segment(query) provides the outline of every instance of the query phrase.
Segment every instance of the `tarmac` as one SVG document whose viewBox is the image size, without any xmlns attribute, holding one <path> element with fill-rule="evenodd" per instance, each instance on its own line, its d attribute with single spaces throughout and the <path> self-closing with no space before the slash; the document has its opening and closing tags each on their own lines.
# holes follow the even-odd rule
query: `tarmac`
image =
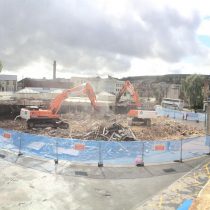
<svg viewBox="0 0 210 210">
<path fill-rule="evenodd" d="M 54 160 L 50 160 L 33 157 L 28 157 L 24 155 L 20 155 L 4 150 L 0 150 L 0 185 L 0 209 L 47 209 L 94 210 L 114 210 L 167 209 L 176 209 L 187 199 L 194 199 L 208 180 L 208 175 L 206 166 L 210 165 L 210 158 L 207 156 L 189 160 L 182 163 L 173 163 L 158 165 L 147 165 L 143 167 L 124 167 L 120 166 L 116 167 L 112 167 L 108 166 L 100 167 L 92 165 L 80 165 L 65 161 L 59 161 L 56 165 Z"/>
</svg>

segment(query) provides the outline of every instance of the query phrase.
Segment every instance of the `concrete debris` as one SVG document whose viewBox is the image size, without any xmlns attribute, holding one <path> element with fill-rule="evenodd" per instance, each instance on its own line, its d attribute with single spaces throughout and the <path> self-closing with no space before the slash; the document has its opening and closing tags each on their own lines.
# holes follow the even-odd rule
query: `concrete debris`
<svg viewBox="0 0 210 210">
<path fill-rule="evenodd" d="M 159 117 L 153 120 L 152 118 L 151 127 L 143 126 L 128 126 L 128 120 L 126 114 L 120 114 L 116 115 L 112 114 L 106 115 L 93 115 L 86 113 L 70 113 L 62 115 L 62 119 L 69 122 L 70 128 L 68 129 L 59 129 L 61 128 L 54 129 L 50 127 L 43 129 L 36 128 L 28 130 L 26 126 L 26 122 L 23 120 L 0 120 L 0 128 L 11 129 L 17 130 L 38 135 L 44 135 L 56 137 L 79 139 L 103 140 L 110 141 L 117 140 L 115 141 L 146 140 L 169 140 L 185 138 L 192 136 L 201 136 L 205 134 L 205 130 L 202 122 L 198 123 L 192 123 L 184 121 L 177 121 L 164 117 Z"/>
<path fill-rule="evenodd" d="M 109 141 L 113 140 L 118 141 L 125 141 L 129 140 L 130 141 L 135 140 L 132 130 L 117 123 L 114 123 L 108 127 L 104 127 L 101 125 L 98 126 L 93 129 L 93 130 L 86 133 L 80 136 L 80 139 L 90 139 L 105 140 Z"/>
<path fill-rule="evenodd" d="M 138 139 L 152 140 L 155 139 L 161 140 L 174 139 L 181 139 L 193 136 L 200 136 L 205 135 L 205 132 L 204 127 L 202 127 L 198 125 L 188 122 L 186 122 L 190 124 L 185 124 L 185 122 L 181 122 L 166 118 L 160 117 L 161 118 L 154 119 L 153 118 L 151 127 L 139 127 L 133 126 L 132 129 L 134 133 L 138 136 Z"/>
</svg>

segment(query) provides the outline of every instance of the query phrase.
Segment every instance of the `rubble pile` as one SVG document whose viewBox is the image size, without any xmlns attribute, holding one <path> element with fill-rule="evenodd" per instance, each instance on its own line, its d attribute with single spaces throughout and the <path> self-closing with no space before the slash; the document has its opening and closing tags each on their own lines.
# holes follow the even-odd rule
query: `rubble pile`
<svg viewBox="0 0 210 210">
<path fill-rule="evenodd" d="M 79 139 L 89 139 L 106 140 L 111 141 L 109 140 L 122 141 L 130 140 L 128 141 L 135 140 L 136 138 L 134 134 L 130 128 L 122 126 L 122 125 L 117 123 L 113 123 L 111 126 L 107 127 L 105 127 L 101 125 L 96 126 L 95 128 L 80 136 L 76 136 L 77 138 L 79 137 Z M 76 137 L 74 136 L 73 136 L 74 138 Z"/>
<path fill-rule="evenodd" d="M 186 138 L 192 136 L 201 136 L 205 134 L 204 127 L 200 126 L 200 129 L 198 126 L 189 124 L 184 121 L 180 122 L 164 117 L 160 117 L 153 119 L 150 127 L 144 126 L 128 126 L 128 120 L 126 115 L 102 115 L 104 116 L 97 115 L 93 115 L 85 113 L 70 113 L 62 116 L 62 120 L 63 119 L 69 123 L 70 127 L 69 129 L 59 129 L 61 128 L 54 129 L 49 127 L 44 129 L 35 128 L 30 130 L 27 129 L 25 120 L 0 120 L 0 128 L 11 129 L 17 130 L 34 134 L 41 135 L 45 135 L 49 136 L 67 138 L 80 139 L 103 140 L 110 141 L 114 140 L 116 141 L 139 140 L 160 140 L 177 139 Z"/>
<path fill-rule="evenodd" d="M 138 139 L 151 140 L 155 139 L 160 140 L 166 140 L 170 139 L 173 140 L 190 137 L 193 136 L 200 136 L 205 135 L 205 133 L 204 128 L 199 128 L 194 125 L 187 124 L 183 121 L 184 122 L 179 122 L 174 120 L 162 117 L 155 119 L 152 120 L 152 124 L 151 127 L 139 127 L 133 126 L 132 129 L 135 134 L 138 138 Z"/>
</svg>

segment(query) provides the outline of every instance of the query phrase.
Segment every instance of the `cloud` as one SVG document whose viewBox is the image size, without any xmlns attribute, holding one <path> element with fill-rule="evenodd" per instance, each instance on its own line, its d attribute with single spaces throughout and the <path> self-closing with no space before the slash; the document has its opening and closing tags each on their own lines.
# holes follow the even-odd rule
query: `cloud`
<svg viewBox="0 0 210 210">
<path fill-rule="evenodd" d="M 160 7 L 152 1 L 141 0 L 119 1 L 102 1 L 80 0 L 50 0 L 36 1 L 30 0 L 24 1 L 0 0 L 0 58 L 3 62 L 6 69 L 12 71 L 18 70 L 41 60 L 47 63 L 52 63 L 53 60 L 57 60 L 63 68 L 59 71 L 82 74 L 101 74 L 101 72 L 113 72 L 117 73 L 126 72 L 132 67 L 132 59 L 136 58 L 145 59 L 150 58 L 161 59 L 167 62 L 176 62 L 188 56 L 204 54 L 204 50 L 198 42 L 195 35 L 201 21 L 199 14 L 196 12 L 191 12 L 188 16 L 184 16 L 176 9 L 169 5 L 164 4 Z"/>
<path fill-rule="evenodd" d="M 201 35 L 205 35 L 210 36 L 210 19 L 208 18 L 209 19 L 204 19 L 201 24 L 197 31 L 198 34 Z"/>
</svg>

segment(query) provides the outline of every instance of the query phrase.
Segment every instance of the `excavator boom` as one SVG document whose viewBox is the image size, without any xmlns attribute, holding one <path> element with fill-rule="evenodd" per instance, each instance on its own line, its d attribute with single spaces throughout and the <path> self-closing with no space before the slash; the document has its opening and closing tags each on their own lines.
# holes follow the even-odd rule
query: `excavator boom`
<svg viewBox="0 0 210 210">
<path fill-rule="evenodd" d="M 97 109 L 96 102 L 96 96 L 92 87 L 89 83 L 85 83 L 85 84 L 80 85 L 70 89 L 68 89 L 64 91 L 60 94 L 59 94 L 54 98 L 50 104 L 49 108 L 52 112 L 53 114 L 57 114 L 60 109 L 61 106 L 63 102 L 69 95 L 70 94 L 74 92 L 81 92 L 87 95 L 89 98 L 91 102 L 91 104 L 95 110 Z"/>
<path fill-rule="evenodd" d="M 22 118 L 27 120 L 27 122 L 28 128 L 39 127 L 56 127 L 65 128 L 65 129 L 69 127 L 68 123 L 62 121 L 59 116 L 58 113 L 63 102 L 69 95 L 70 94 L 74 92 L 81 92 L 89 97 L 91 104 L 95 110 L 99 110 L 96 104 L 96 96 L 92 87 L 89 83 L 86 83 L 63 91 L 62 93 L 57 95 L 51 102 L 48 109 L 36 109 L 22 108 L 21 111 L 20 115 Z"/>
<path fill-rule="evenodd" d="M 134 102 L 136 103 L 134 104 L 138 107 L 141 106 L 141 105 L 138 94 L 135 90 L 133 86 L 130 82 L 131 81 L 125 81 L 125 82 L 122 88 L 116 97 L 115 105 L 116 103 L 116 106 L 119 102 L 122 95 L 127 91 L 131 94 L 132 97 Z"/>
</svg>

